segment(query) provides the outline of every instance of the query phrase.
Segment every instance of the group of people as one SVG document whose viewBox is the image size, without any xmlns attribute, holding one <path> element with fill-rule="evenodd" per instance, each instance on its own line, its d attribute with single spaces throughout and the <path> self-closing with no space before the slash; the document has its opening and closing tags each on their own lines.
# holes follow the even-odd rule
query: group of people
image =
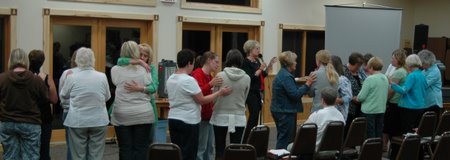
<svg viewBox="0 0 450 160">
<path fill-rule="evenodd" d="M 403 49 L 397 49 L 392 54 L 391 64 L 386 74 L 381 73 L 385 63 L 378 57 L 374 57 L 370 54 L 363 55 L 357 52 L 351 53 L 345 66 L 339 57 L 332 55 L 328 50 L 321 50 L 316 53 L 316 59 L 317 69 L 311 73 L 304 85 L 298 86 L 293 74 L 296 68 L 296 54 L 289 51 L 281 53 L 279 57 L 281 68 L 273 82 L 271 111 L 277 128 L 277 149 L 286 149 L 295 138 L 297 113 L 303 111 L 302 98 L 306 93 L 313 98 L 311 114 L 305 123 L 314 123 L 318 125 L 317 144 L 320 144 L 321 138 L 328 123 L 332 121 L 341 121 L 346 125 L 345 132 L 346 134 L 352 121 L 357 117 L 365 117 L 368 123 L 367 132 L 367 138 L 377 137 L 383 138 L 385 147 L 393 136 L 399 136 L 406 133 L 414 133 L 422 114 L 426 111 L 434 111 L 438 116 L 442 111 L 443 104 L 442 99 L 442 85 L 440 71 L 435 63 L 436 59 L 433 53 L 428 50 L 423 50 L 416 54 L 411 54 L 407 56 L 407 52 Z"/>
<path fill-rule="evenodd" d="M 177 60 L 178 70 L 172 75 L 168 79 L 166 84 L 170 109 L 168 116 L 171 142 L 177 144 L 182 150 L 183 159 L 196 159 L 200 160 L 221 159 L 223 156 L 226 144 L 227 135 L 229 134 L 230 143 L 245 143 L 251 129 L 258 124 L 260 113 L 262 106 L 262 91 L 264 88 L 264 78 L 271 69 L 277 59 L 273 58 L 268 65 L 259 59 L 260 53 L 260 46 L 258 42 L 253 40 L 249 40 L 244 43 L 243 49 L 247 56 L 245 59 L 243 55 L 238 49 L 232 49 L 227 52 L 223 70 L 217 73 L 219 65 L 219 59 L 218 55 L 212 52 L 206 52 L 195 58 L 195 54 L 192 50 L 186 49 L 181 50 L 177 55 Z M 247 105 L 249 112 L 249 118 L 247 119 L 245 114 Z M 216 73 L 214 77 L 211 73 Z"/>
<path fill-rule="evenodd" d="M 153 95 L 156 91 L 158 85 L 157 78 L 157 70 L 154 65 L 150 64 L 152 51 L 151 47 L 146 44 L 138 44 L 132 41 L 123 42 L 120 53 L 121 57 L 111 71 L 113 85 L 117 86 L 115 100 L 110 118 L 106 106 L 106 102 L 111 96 L 108 81 L 105 74 L 94 69 L 95 63 L 95 54 L 91 49 L 83 47 L 76 50 L 72 57 L 72 68 L 64 71 L 59 81 L 59 98 L 64 110 L 64 126 L 66 127 L 67 159 L 103 159 L 107 126 L 110 122 L 114 126 L 119 144 L 119 159 L 145 159 L 147 155 L 147 150 L 152 140 L 152 124 L 156 121 L 157 117 Z M 9 62 L 9 69 L 0 75 L 0 139 L 4 149 L 3 156 L 4 160 L 13 159 L 38 159 L 45 160 L 50 159 L 49 151 L 52 128 L 52 116 L 50 104 L 58 104 L 58 93 L 52 78 L 39 70 L 45 60 L 44 52 L 37 50 L 33 50 L 28 54 L 21 49 L 16 49 L 11 52 Z"/>
<path fill-rule="evenodd" d="M 262 103 L 262 95 L 264 88 L 264 78 L 279 59 L 281 67 L 272 83 L 271 112 L 277 128 L 277 149 L 286 149 L 294 139 L 297 126 L 297 112 L 303 112 L 302 96 L 307 94 L 313 98 L 310 118 L 304 123 L 316 123 L 318 127 L 317 145 L 327 124 L 331 121 L 342 121 L 348 127 L 356 117 L 366 117 L 368 122 L 367 137 L 385 137 L 386 144 L 390 137 L 414 131 L 422 114 L 429 110 L 439 114 L 443 106 L 441 89 L 442 85 L 440 72 L 435 63 L 436 58 L 433 53 L 427 50 L 407 56 L 406 51 L 402 49 L 395 50 L 392 54 L 391 65 L 385 74 L 381 73 L 384 64 L 380 58 L 355 52 L 349 56 L 348 63 L 344 65 L 339 57 L 326 50 L 321 50 L 316 53 L 316 70 L 311 72 L 303 85 L 299 85 L 293 74 L 297 67 L 297 54 L 286 50 L 267 64 L 260 58 L 260 46 L 257 41 L 249 40 L 243 46 L 246 57 L 236 48 L 227 52 L 223 70 L 219 72 L 219 55 L 208 51 L 197 57 L 194 51 L 185 48 L 178 52 L 176 62 L 179 69 L 167 79 L 166 85 L 170 109 L 168 115 L 170 140 L 181 148 L 183 159 L 219 159 L 223 157 L 228 133 L 230 143 L 246 143 L 250 130 L 258 124 Z M 11 52 L 8 71 L 0 74 L 0 139 L 4 149 L 4 159 L 50 159 L 49 152 L 52 114 L 50 104 L 57 104 L 59 98 L 64 111 L 64 122 L 68 151 L 67 159 L 102 159 L 105 145 L 105 139 L 108 123 L 113 125 L 117 136 L 120 159 L 146 159 L 147 150 L 153 139 L 154 125 L 158 119 L 154 95 L 158 87 L 158 71 L 152 63 L 152 50 L 149 45 L 128 41 L 122 44 L 117 64 L 111 70 L 111 81 L 116 87 L 114 103 L 107 112 L 106 102 L 111 96 L 108 80 L 105 74 L 95 70 L 95 55 L 91 49 L 82 47 L 75 51 L 72 57 L 72 68 L 62 72 L 58 90 L 50 76 L 40 71 L 45 58 L 43 51 L 34 50 L 27 54 L 21 49 L 16 49 Z M 249 118 L 245 116 L 248 108 Z"/>
</svg>

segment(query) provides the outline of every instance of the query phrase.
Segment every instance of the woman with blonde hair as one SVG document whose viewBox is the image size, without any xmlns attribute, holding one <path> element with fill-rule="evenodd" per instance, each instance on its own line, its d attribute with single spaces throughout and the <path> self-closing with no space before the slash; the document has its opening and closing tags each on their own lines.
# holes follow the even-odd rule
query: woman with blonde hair
<svg viewBox="0 0 450 160">
<path fill-rule="evenodd" d="M 393 89 L 389 89 L 388 94 L 388 99 L 387 106 L 384 118 L 384 125 L 383 129 L 384 135 L 383 140 L 384 138 L 384 149 L 387 150 L 388 139 L 390 139 L 390 137 L 397 136 L 401 135 L 398 128 L 400 127 L 399 118 L 401 113 L 398 110 L 398 104 L 401 94 L 395 93 Z M 407 74 L 405 58 L 406 60 L 406 50 L 402 49 L 396 49 L 392 54 L 391 64 L 394 69 L 390 75 L 388 76 L 389 80 L 400 85 L 404 84 Z"/>
<path fill-rule="evenodd" d="M 148 86 L 152 81 L 151 76 L 143 66 L 130 64 L 131 65 L 123 66 L 116 65 L 111 70 L 111 78 L 114 85 L 116 85 L 114 107 L 111 114 L 111 124 L 115 126 L 117 137 L 119 144 L 119 159 L 146 159 L 146 152 L 151 140 L 149 135 L 155 117 L 152 105 L 150 104 L 151 97 L 142 90 L 142 92 L 129 92 L 126 88 L 126 84 L 134 81 L 135 82 L 142 86 Z M 137 43 L 133 41 L 127 41 L 122 44 L 120 56 L 134 59 L 138 59 L 140 56 L 139 47 Z"/>
<path fill-rule="evenodd" d="M 338 74 L 335 70 L 333 65 L 332 65 L 330 52 L 327 50 L 321 50 L 316 53 L 316 64 L 318 68 L 315 72 L 316 78 L 317 76 L 316 81 L 311 87 L 309 91 L 309 96 L 313 97 L 313 106 L 311 110 L 311 113 L 320 109 L 321 107 L 321 96 L 320 92 L 323 88 L 328 87 L 330 87 L 336 90 L 338 90 L 339 75 Z"/>
</svg>

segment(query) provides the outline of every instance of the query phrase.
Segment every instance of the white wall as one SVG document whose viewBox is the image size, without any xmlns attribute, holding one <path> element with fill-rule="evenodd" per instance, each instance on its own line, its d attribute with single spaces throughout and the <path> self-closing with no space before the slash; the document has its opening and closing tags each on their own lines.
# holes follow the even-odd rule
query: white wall
<svg viewBox="0 0 450 160">
<path fill-rule="evenodd" d="M 0 0 L 0 6 L 4 7 L 17 8 L 18 12 L 17 19 L 17 47 L 23 48 L 27 51 L 34 49 L 42 49 L 43 39 L 42 31 L 43 27 L 42 8 L 49 8 L 68 9 L 91 10 L 109 12 L 121 12 L 145 14 L 159 14 L 158 53 L 158 60 L 163 59 L 175 59 L 176 55 L 176 17 L 180 15 L 184 16 L 188 16 L 212 18 L 234 18 L 256 20 L 264 20 L 265 22 L 263 51 L 267 62 L 271 56 L 277 56 L 278 32 L 278 24 L 282 23 L 316 25 L 325 25 L 325 12 L 324 5 L 353 4 L 362 4 L 362 0 L 262 0 L 263 14 L 251 14 L 193 10 L 181 9 L 179 0 L 174 5 L 166 5 L 157 0 L 157 7 L 144 7 L 119 5 L 71 2 L 43 0 Z M 412 40 L 413 28 L 414 14 L 413 4 L 406 0 L 366 0 L 367 3 L 371 3 L 404 9 L 403 15 L 401 36 L 402 40 Z"/>
<path fill-rule="evenodd" d="M 420 0 L 415 0 L 415 8 L 414 25 L 419 24 L 424 24 L 429 25 L 429 37 L 441 37 L 443 36 L 450 37 L 450 1 L 446 0 L 426 0 L 428 1 Z"/>
</svg>

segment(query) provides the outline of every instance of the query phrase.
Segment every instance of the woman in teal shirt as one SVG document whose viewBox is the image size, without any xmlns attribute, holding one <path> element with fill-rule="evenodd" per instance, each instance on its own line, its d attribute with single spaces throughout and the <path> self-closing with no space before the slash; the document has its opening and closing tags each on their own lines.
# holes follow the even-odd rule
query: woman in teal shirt
<svg viewBox="0 0 450 160">
<path fill-rule="evenodd" d="M 403 85 L 398 85 L 391 81 L 391 88 L 397 93 L 401 94 L 401 97 L 398 103 L 399 108 L 400 128 L 400 133 L 403 134 L 410 132 L 414 132 L 412 128 L 417 128 L 418 123 L 426 107 L 425 104 L 425 100 L 427 83 L 426 78 L 422 72 L 419 68 L 422 64 L 419 57 L 415 53 L 406 58 L 406 65 L 409 73 Z"/>
</svg>

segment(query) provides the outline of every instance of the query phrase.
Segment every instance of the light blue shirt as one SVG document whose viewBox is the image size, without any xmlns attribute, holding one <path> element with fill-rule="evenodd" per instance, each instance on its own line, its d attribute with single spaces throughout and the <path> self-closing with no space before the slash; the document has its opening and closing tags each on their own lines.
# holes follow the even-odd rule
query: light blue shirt
<svg viewBox="0 0 450 160">
<path fill-rule="evenodd" d="M 407 76 L 404 84 L 400 86 L 396 84 L 392 84 L 391 87 L 394 91 L 401 94 L 402 95 L 399 101 L 398 106 L 403 108 L 414 109 L 424 109 L 428 106 L 425 106 L 425 98 L 427 85 L 426 78 L 423 74 L 419 69 L 416 69 Z"/>
<path fill-rule="evenodd" d="M 352 101 L 352 96 L 351 83 L 348 79 L 348 78 L 342 75 L 339 78 L 339 82 L 338 89 L 339 97 L 343 100 L 343 104 L 341 105 L 336 105 L 336 108 L 342 113 L 345 120 L 347 119 L 349 106 L 351 99 Z"/>
<path fill-rule="evenodd" d="M 425 75 L 427 82 L 427 87 L 426 92 L 427 92 L 425 100 L 425 106 L 428 107 L 435 105 L 440 106 L 438 107 L 443 108 L 442 89 L 441 73 L 436 64 L 433 64 L 427 69 L 423 71 L 424 76 Z"/>
<path fill-rule="evenodd" d="M 108 125 L 109 120 L 106 108 L 106 101 L 110 98 L 110 94 L 109 85 L 105 74 L 94 70 L 92 67 L 88 69 L 82 69 L 79 71 L 68 76 L 67 77 L 65 84 L 61 90 L 60 97 L 62 99 L 70 99 L 70 105 L 68 114 L 64 122 L 64 126 L 75 128 L 99 127 Z"/>
</svg>

